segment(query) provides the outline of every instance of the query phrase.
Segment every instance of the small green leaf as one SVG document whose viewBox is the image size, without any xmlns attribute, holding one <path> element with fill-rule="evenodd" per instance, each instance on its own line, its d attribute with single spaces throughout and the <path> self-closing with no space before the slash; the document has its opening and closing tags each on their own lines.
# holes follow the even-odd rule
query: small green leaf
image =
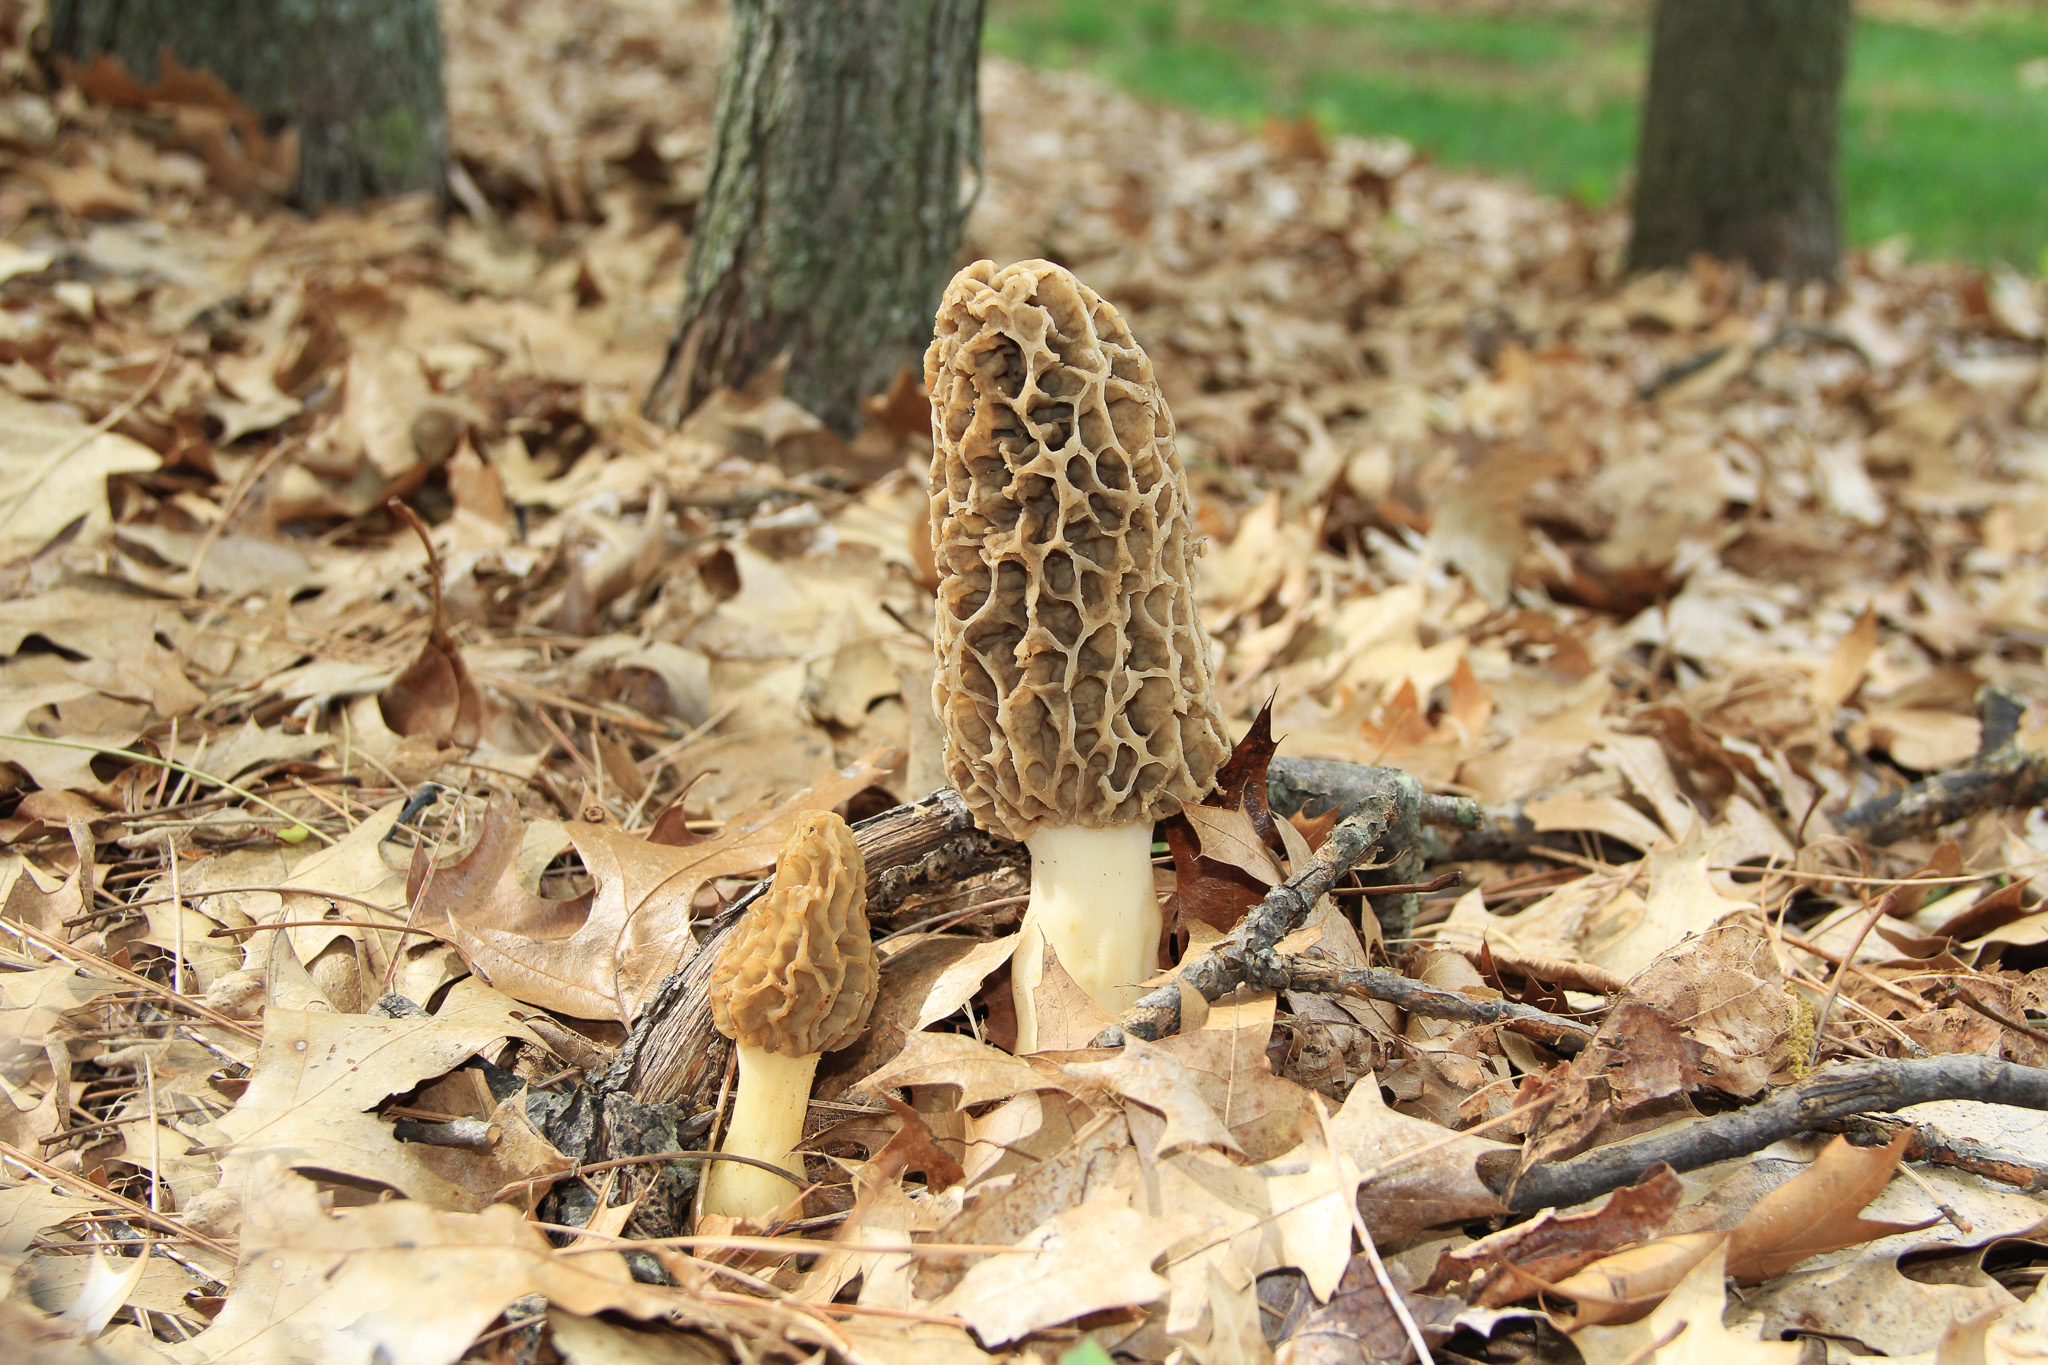
<svg viewBox="0 0 2048 1365">
<path fill-rule="evenodd" d="M 292 844 L 297 844 L 303 842 L 312 835 L 313 831 L 308 827 L 301 825 L 295 825 L 278 831 L 278 837 L 285 842 Z"/>
<path fill-rule="evenodd" d="M 1090 1338 L 1060 1355 L 1057 1365 L 1114 1365 L 1111 1357 L 1099 1343 Z"/>
</svg>

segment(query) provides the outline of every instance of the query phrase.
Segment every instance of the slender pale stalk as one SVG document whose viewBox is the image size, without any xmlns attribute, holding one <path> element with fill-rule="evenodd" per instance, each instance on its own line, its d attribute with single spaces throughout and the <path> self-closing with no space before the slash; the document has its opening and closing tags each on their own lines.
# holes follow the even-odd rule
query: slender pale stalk
<svg viewBox="0 0 2048 1365">
<path fill-rule="evenodd" d="M 805 1173 L 801 1158 L 791 1153 L 803 1137 L 803 1127 L 819 1053 L 793 1057 L 737 1043 L 737 1079 L 732 1117 L 719 1150 L 774 1163 L 802 1179 Z M 704 1212 L 759 1221 L 774 1214 L 798 1195 L 800 1187 L 768 1171 L 736 1162 L 710 1162 L 704 1201 Z"/>
<path fill-rule="evenodd" d="M 1012 968 L 1020 1053 L 1034 1051 L 1038 1044 L 1034 991 L 1042 976 L 1042 947 L 1049 943 L 1063 968 L 1098 1007 L 1115 1015 L 1142 995 L 1141 983 L 1155 974 L 1162 922 L 1151 869 L 1152 823 L 1146 822 L 1107 828 L 1043 827 L 1026 840 L 1033 862 L 1030 898 Z"/>
</svg>

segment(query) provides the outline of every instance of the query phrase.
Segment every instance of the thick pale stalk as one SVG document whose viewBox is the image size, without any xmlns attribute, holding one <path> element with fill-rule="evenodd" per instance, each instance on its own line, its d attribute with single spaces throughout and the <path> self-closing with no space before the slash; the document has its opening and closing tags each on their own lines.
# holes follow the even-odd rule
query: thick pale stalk
<svg viewBox="0 0 2048 1365">
<path fill-rule="evenodd" d="M 1042 827 L 1025 841 L 1033 860 L 1030 898 L 1012 968 L 1020 1054 L 1038 1047 L 1034 992 L 1042 976 L 1042 947 L 1049 943 L 1063 968 L 1098 1007 L 1115 1015 L 1142 995 L 1141 983 L 1155 974 L 1162 922 L 1151 869 L 1152 823 L 1147 821 L 1108 828 Z"/>
<path fill-rule="evenodd" d="M 805 1167 L 791 1151 L 802 1139 L 804 1122 L 819 1054 L 792 1057 L 743 1044 L 736 1045 L 737 1081 L 731 1121 L 719 1150 L 774 1163 L 802 1179 Z M 711 1162 L 704 1202 L 705 1212 L 759 1221 L 774 1214 L 799 1194 L 800 1187 L 769 1171 L 736 1162 Z"/>
</svg>

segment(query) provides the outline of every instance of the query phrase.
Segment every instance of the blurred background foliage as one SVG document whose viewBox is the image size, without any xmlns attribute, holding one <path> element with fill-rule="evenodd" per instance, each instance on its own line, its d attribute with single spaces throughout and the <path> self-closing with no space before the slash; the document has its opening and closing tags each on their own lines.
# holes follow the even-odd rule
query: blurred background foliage
<svg viewBox="0 0 2048 1365">
<path fill-rule="evenodd" d="M 992 49 L 1036 64 L 1085 67 L 1139 95 L 1246 122 L 1308 116 L 1327 133 L 1398 134 L 1443 164 L 1524 176 L 1538 186 L 1600 208 L 1626 195 L 1646 65 L 1647 7 L 1642 4 L 1429 0 L 991 0 L 987 38 Z M 1904 234 L 1914 254 L 2003 262 L 2048 273 L 2048 7 L 2019 0 L 1992 5 L 1911 0 L 1859 4 L 1845 99 L 1841 166 L 1848 240 L 1859 247 Z"/>
</svg>

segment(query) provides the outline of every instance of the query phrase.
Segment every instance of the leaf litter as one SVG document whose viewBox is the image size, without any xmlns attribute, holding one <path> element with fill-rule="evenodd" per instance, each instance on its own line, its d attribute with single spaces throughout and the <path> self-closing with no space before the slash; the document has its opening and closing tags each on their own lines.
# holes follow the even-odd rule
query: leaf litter
<svg viewBox="0 0 2048 1365">
<path fill-rule="evenodd" d="M 192 72 L 146 90 L 113 69 L 43 73 L 10 17 L 0 251 L 0 845 L 0 1333 L 34 1360 L 1041 1360 L 1469 1360 L 2020 1359 L 2040 1354 L 2048 1153 L 2034 1111 L 1960 1095 L 1674 1172 L 1659 1166 L 1571 1209 L 1515 1206 L 1518 1174 L 1697 1129 L 1852 1059 L 2048 1061 L 2048 914 L 2035 893 L 2048 827 L 2025 800 L 1940 806 L 1875 840 L 1873 806 L 1947 770 L 2044 752 L 2048 433 L 2039 280 L 1868 251 L 1835 289 L 1788 293 L 1715 267 L 1623 278 L 1623 221 L 1304 124 L 1247 131 L 1144 105 L 1084 77 L 985 64 L 986 174 L 967 257 L 1057 257 L 1126 311 L 1165 382 L 1210 550 L 1198 586 L 1239 751 L 1219 795 L 1163 827 L 1176 960 L 1202 954 L 1311 855 L 1338 812 L 1267 809 L 1271 757 L 1392 765 L 1486 808 L 1479 829 L 1431 832 L 1417 858 L 1465 877 L 1408 918 L 1361 873 L 1340 883 L 1282 950 L 1340 973 L 1390 967 L 1469 1004 L 1515 1003 L 1594 1028 L 1576 1053 L 1510 1030 L 1324 989 L 1180 991 L 1180 1031 L 1105 1049 L 1099 1015 L 1052 963 L 1041 1012 L 1058 1047 L 1013 1057 L 1008 974 L 1024 883 L 1003 865 L 878 910 L 883 990 L 868 1037 L 828 1064 L 811 1111 L 810 1191 L 786 1228 L 649 1222 L 694 1192 L 718 1105 L 649 1105 L 661 1144 L 624 1162 L 571 1159 L 596 1079 L 635 1063 L 638 1026 L 806 809 L 870 816 L 934 786 L 922 401 L 903 387 L 847 442 L 780 396 L 721 394 L 674 431 L 637 414 L 668 337 L 706 163 L 723 19 L 716 7 L 448 0 L 455 212 L 410 202 L 302 218 L 275 201 L 282 150 Z"/>
</svg>

